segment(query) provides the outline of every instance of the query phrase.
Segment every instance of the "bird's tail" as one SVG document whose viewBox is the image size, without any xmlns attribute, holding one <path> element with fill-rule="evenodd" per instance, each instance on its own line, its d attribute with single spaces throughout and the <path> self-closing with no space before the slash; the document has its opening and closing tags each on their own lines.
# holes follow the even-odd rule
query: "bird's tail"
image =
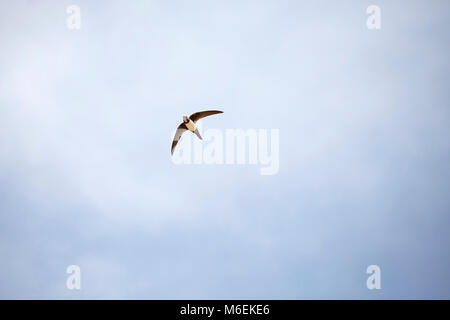
<svg viewBox="0 0 450 320">
<path fill-rule="evenodd" d="M 201 141 L 202 139 L 202 138 L 197 128 L 194 132 Z"/>
</svg>

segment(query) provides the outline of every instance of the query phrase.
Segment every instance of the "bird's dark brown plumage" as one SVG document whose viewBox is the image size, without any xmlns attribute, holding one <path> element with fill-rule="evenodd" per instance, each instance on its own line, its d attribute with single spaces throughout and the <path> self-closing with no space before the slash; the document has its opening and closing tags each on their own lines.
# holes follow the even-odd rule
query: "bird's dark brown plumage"
<svg viewBox="0 0 450 320">
<path fill-rule="evenodd" d="M 174 151 L 174 150 L 183 133 L 188 130 L 185 124 L 183 123 L 181 123 L 178 127 L 175 134 L 172 144 L 171 151 L 172 156 Z"/>
<path fill-rule="evenodd" d="M 211 115 L 216 114 L 223 113 L 223 111 L 215 110 L 210 110 L 208 111 L 203 111 L 194 113 L 189 117 L 194 123 L 200 119 Z"/>
</svg>

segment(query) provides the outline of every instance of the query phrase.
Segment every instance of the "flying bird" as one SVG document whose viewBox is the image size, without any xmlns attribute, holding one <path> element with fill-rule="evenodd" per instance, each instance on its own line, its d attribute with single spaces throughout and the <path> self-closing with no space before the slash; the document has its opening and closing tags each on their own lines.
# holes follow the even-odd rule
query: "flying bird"
<svg viewBox="0 0 450 320">
<path fill-rule="evenodd" d="M 223 113 L 223 111 L 215 110 L 211 110 L 207 111 L 203 111 L 194 113 L 188 117 L 183 115 L 183 121 L 178 127 L 175 134 L 172 144 L 171 151 L 172 156 L 174 151 L 174 150 L 183 133 L 188 130 L 196 134 L 198 138 L 202 140 L 202 138 L 195 124 L 198 120 L 208 116 L 216 114 Z"/>
</svg>

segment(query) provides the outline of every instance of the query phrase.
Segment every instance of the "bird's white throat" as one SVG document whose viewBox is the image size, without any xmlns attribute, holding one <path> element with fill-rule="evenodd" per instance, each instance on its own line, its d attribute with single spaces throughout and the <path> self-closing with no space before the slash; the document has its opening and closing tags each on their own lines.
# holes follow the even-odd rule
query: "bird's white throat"
<svg viewBox="0 0 450 320">
<path fill-rule="evenodd" d="M 186 127 L 191 131 L 194 132 L 196 129 L 195 123 L 191 120 L 188 120 L 190 121 L 186 123 Z"/>
</svg>

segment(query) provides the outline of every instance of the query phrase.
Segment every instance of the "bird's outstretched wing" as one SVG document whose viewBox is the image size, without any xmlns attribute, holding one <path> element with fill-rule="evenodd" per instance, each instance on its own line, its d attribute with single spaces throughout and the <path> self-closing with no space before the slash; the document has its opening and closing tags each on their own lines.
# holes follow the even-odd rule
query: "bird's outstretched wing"
<svg viewBox="0 0 450 320">
<path fill-rule="evenodd" d="M 215 110 L 210 110 L 208 111 L 203 111 L 194 113 L 189 117 L 194 123 L 200 119 L 211 115 L 216 114 L 223 113 L 223 111 Z"/>
<path fill-rule="evenodd" d="M 174 150 L 183 133 L 188 130 L 185 124 L 183 123 L 181 123 L 178 127 L 175 134 L 172 144 L 171 151 L 172 156 L 174 151 Z"/>
</svg>

